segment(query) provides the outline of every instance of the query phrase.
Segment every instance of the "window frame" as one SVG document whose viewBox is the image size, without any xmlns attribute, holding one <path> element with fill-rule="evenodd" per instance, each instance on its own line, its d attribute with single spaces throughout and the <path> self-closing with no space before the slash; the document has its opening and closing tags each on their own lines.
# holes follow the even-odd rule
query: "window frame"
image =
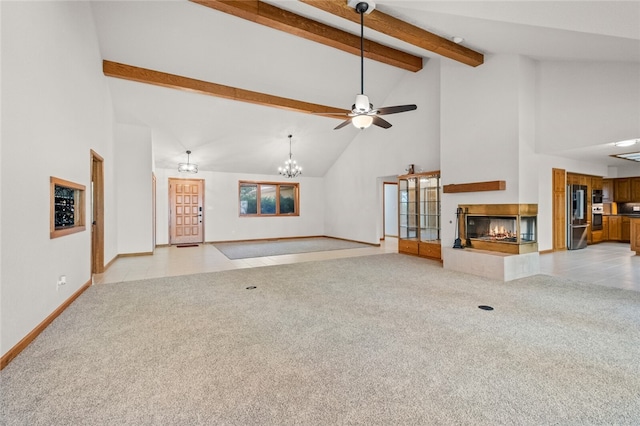
<svg viewBox="0 0 640 426">
<path fill-rule="evenodd" d="M 238 188 L 238 213 L 239 217 L 293 217 L 300 216 L 300 184 L 297 182 L 282 182 L 260 181 L 239 181 Z M 261 186 L 276 186 L 276 211 L 272 214 L 261 213 Z M 255 185 L 256 187 L 256 213 L 242 213 L 240 205 L 241 205 L 241 196 L 242 186 Z M 280 213 L 280 197 L 281 187 L 293 187 L 294 199 L 294 213 Z"/>
</svg>

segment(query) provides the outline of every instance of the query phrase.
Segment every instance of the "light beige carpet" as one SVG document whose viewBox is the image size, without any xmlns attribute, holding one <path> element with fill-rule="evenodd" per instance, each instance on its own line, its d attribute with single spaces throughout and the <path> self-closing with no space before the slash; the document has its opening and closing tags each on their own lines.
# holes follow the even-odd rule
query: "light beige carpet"
<svg viewBox="0 0 640 426">
<path fill-rule="evenodd" d="M 640 293 L 572 282 L 542 275 L 504 283 L 448 271 L 416 257 L 390 254 L 92 286 L 1 372 L 0 423 L 8 425 L 116 424 L 121 425 L 276 425 L 395 424 L 440 425 L 639 425 L 640 417 Z M 492 305 L 494 311 L 481 311 L 477 305 Z"/>
</svg>

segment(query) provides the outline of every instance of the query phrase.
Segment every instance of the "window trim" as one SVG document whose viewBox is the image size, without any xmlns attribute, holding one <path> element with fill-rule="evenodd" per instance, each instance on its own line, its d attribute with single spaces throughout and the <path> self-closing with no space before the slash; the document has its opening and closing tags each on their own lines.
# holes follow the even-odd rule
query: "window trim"
<svg viewBox="0 0 640 426">
<path fill-rule="evenodd" d="M 79 232 L 85 231 L 86 227 L 85 222 L 85 196 L 86 186 L 62 179 L 50 176 L 50 239 L 52 239 Z M 74 225 L 62 228 L 56 227 L 55 220 L 56 211 L 55 192 L 56 186 L 74 190 Z"/>
<path fill-rule="evenodd" d="M 300 216 L 300 184 L 297 182 L 283 182 L 261 181 L 245 181 L 243 180 L 238 182 L 238 213 L 239 217 L 293 217 Z M 251 214 L 247 213 L 243 214 L 240 209 L 240 203 L 241 189 L 243 185 L 257 185 L 256 204 L 256 214 Z M 261 213 L 260 203 L 261 199 L 260 194 L 262 185 L 276 187 L 276 214 L 265 214 Z M 280 190 L 281 186 L 293 187 L 294 191 L 294 213 L 280 213 Z"/>
</svg>

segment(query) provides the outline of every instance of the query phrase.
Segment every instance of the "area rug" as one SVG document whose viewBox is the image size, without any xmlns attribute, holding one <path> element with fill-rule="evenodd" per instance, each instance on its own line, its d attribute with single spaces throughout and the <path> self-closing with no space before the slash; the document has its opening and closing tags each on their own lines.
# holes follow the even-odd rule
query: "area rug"
<svg viewBox="0 0 640 426">
<path fill-rule="evenodd" d="M 372 247 L 366 244 L 325 237 L 313 237 L 311 238 L 302 238 L 264 241 L 238 242 L 217 243 L 213 245 L 229 259 L 239 259 L 302 253 Z"/>
</svg>

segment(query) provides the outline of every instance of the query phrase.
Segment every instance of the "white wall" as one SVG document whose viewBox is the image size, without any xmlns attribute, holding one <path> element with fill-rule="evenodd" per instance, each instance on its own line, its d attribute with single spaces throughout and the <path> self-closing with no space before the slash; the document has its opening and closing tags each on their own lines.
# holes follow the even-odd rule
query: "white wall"
<svg viewBox="0 0 640 426">
<path fill-rule="evenodd" d="M 444 194 L 442 202 L 442 245 L 452 247 L 455 237 L 455 214 L 458 204 L 481 204 L 518 203 L 520 199 L 519 189 L 520 181 L 519 164 L 520 140 L 520 77 L 522 64 L 520 58 L 514 55 L 487 56 L 483 65 L 474 68 L 452 61 L 443 61 L 441 93 L 441 156 L 442 185 L 501 180 L 506 181 L 506 190 Z"/>
<path fill-rule="evenodd" d="M 89 2 L 2 2 L 1 26 L 2 36 L 2 99 L 1 218 L 1 322 L 0 353 L 4 354 L 23 338 L 91 278 L 90 269 L 91 240 L 88 226 L 86 231 L 54 239 L 49 238 L 50 207 L 49 178 L 53 176 L 78 183 L 90 188 L 90 148 L 105 158 L 106 200 L 111 203 L 113 182 L 111 110 Z M 113 252 L 115 237 L 107 231 L 115 229 L 113 212 L 110 206 L 105 217 L 105 253 Z M 66 275 L 68 283 L 57 291 L 56 280 L 61 275 Z"/>
<path fill-rule="evenodd" d="M 518 56 L 518 173 L 518 203 L 525 204 L 535 204 L 539 202 L 538 195 L 539 182 L 538 175 L 538 159 L 535 153 L 536 133 L 536 79 L 537 63 L 530 59 Z"/>
<path fill-rule="evenodd" d="M 629 161 L 629 164 L 625 166 L 609 167 L 607 175 L 605 177 L 613 178 L 620 177 L 633 177 L 640 176 L 640 163 L 634 162 Z"/>
<path fill-rule="evenodd" d="M 117 165 L 116 185 L 117 203 L 117 228 L 118 254 L 139 253 L 149 253 L 153 252 L 152 195 L 152 141 L 150 129 L 146 127 L 122 124 L 117 124 L 115 134 L 115 161 Z"/>
<path fill-rule="evenodd" d="M 325 235 L 324 224 L 324 206 L 323 202 L 324 186 L 322 178 L 302 177 L 289 181 L 280 176 L 239 174 L 201 171 L 194 175 L 186 176 L 172 169 L 156 169 L 157 185 L 157 245 L 169 244 L 169 199 L 168 178 L 204 179 L 205 194 L 204 199 L 204 230 L 206 242 L 242 240 Z M 292 182 L 300 182 L 300 215 L 292 217 L 239 217 L 239 180 L 250 181 L 275 182 L 287 183 Z"/>
<path fill-rule="evenodd" d="M 0 308 L 2 305 L 2 267 L 2 244 L 0 244 Z M 0 195 L 0 241 L 3 241 L 2 232 L 3 227 L 2 224 L 2 198 Z M 0 143 L 0 189 L 2 186 L 2 169 L 3 169 L 1 160 L 3 157 L 2 143 Z M 3 316 L 0 314 L 0 335 L 2 335 L 3 325 Z M 0 101 L 0 129 L 3 117 L 2 112 L 2 101 Z M 2 4 L 0 1 L 0 29 L 2 22 Z M 0 355 L 4 354 L 5 350 L 3 348 L 0 336 Z M 2 54 L 0 54 L 0 76 L 2 73 Z M 0 31 L 0 46 L 2 46 L 3 31 Z M 2 92 L 2 79 L 0 78 L 0 95 Z M 0 142 L 2 141 L 4 134 L 0 132 Z"/>
<path fill-rule="evenodd" d="M 379 243 L 382 233 L 382 200 L 383 192 L 378 177 L 403 175 L 408 164 L 416 164 L 416 170 L 437 170 L 440 165 L 439 134 L 439 99 L 440 61 L 431 59 L 422 70 L 416 73 L 408 73 L 393 90 L 393 95 L 381 102 L 372 98 L 375 106 L 390 106 L 404 104 L 417 104 L 418 110 L 384 117 L 394 126 L 385 130 L 374 126 L 365 130 L 358 130 L 350 126 L 339 131 L 360 132 L 325 175 L 325 203 L 326 207 L 325 226 L 327 235 L 375 244 Z"/>
</svg>

